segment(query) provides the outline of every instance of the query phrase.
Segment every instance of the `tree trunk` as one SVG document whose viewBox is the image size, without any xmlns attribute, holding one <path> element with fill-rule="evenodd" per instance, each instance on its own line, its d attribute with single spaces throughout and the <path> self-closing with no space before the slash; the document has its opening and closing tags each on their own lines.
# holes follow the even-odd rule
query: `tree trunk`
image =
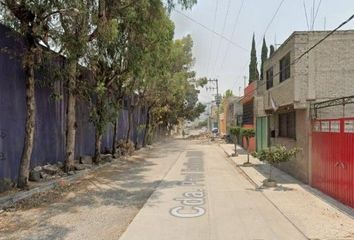
<svg viewBox="0 0 354 240">
<path fill-rule="evenodd" d="M 118 123 L 118 119 L 119 118 L 115 119 L 114 126 L 113 138 L 112 145 L 112 155 L 113 157 L 116 153 L 117 141 L 117 133 Z"/>
<path fill-rule="evenodd" d="M 247 150 L 247 163 L 250 163 L 249 154 L 249 138 L 246 138 Z"/>
<path fill-rule="evenodd" d="M 142 146 L 145 147 L 146 147 L 147 140 L 150 126 L 150 111 L 148 108 L 147 115 L 145 126 L 143 141 Z"/>
<path fill-rule="evenodd" d="M 26 81 L 25 79 L 26 91 L 26 113 L 25 132 L 24 145 L 22 154 L 21 159 L 19 171 L 18 186 L 20 188 L 26 188 L 28 185 L 29 170 L 31 158 L 32 153 L 34 144 L 35 122 L 36 114 L 35 91 L 34 63 L 34 53 L 30 50 L 25 60 L 25 75 Z"/>
<path fill-rule="evenodd" d="M 96 129 L 95 140 L 95 152 L 94 159 L 93 159 L 95 164 L 99 164 L 99 163 L 101 159 L 101 146 L 102 134 L 97 130 Z"/>
<path fill-rule="evenodd" d="M 66 149 L 65 170 L 66 172 L 74 170 L 75 158 L 75 148 L 76 126 L 76 97 L 75 93 L 76 87 L 76 61 L 70 61 L 68 66 L 69 70 L 68 94 L 67 117 L 67 122 L 66 145 Z"/>
<path fill-rule="evenodd" d="M 132 125 L 133 111 L 133 107 L 129 107 L 128 112 L 128 127 L 126 139 L 126 143 L 128 143 L 130 139 L 131 135 Z"/>
</svg>

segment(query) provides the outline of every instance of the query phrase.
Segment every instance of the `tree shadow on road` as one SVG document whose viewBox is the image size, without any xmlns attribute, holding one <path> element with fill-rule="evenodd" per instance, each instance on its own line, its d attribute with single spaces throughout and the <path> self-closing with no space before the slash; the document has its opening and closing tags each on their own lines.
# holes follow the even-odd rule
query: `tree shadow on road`
<svg viewBox="0 0 354 240">
<path fill-rule="evenodd" d="M 144 175 L 145 172 L 150 171 L 151 167 L 155 166 L 155 163 L 145 159 L 158 158 L 165 158 L 167 149 L 154 149 L 154 151 L 139 152 L 137 156 L 134 156 L 129 159 L 121 160 L 109 166 L 104 167 L 98 171 L 76 182 L 77 188 L 69 192 L 65 192 L 61 198 L 56 199 L 52 202 L 48 203 L 43 203 L 40 207 L 7 213 L 6 214 L 4 221 L 0 221 L 0 237 L 5 235 L 7 239 L 64 239 L 79 226 L 70 226 L 70 224 L 80 224 L 75 219 L 72 223 L 70 217 L 73 214 L 91 210 L 94 211 L 98 208 L 107 207 L 113 211 L 118 211 L 123 210 L 128 207 L 134 209 L 134 213 L 130 218 L 125 220 L 128 224 L 139 210 L 151 196 L 158 186 L 162 188 L 169 188 L 179 183 L 175 181 L 168 182 L 161 180 L 157 180 L 149 181 Z M 68 220 L 67 224 L 56 220 L 62 218 L 67 215 Z M 158 190 L 153 196 L 154 200 L 158 200 L 161 194 Z M 96 216 L 103 219 L 106 216 Z"/>
</svg>

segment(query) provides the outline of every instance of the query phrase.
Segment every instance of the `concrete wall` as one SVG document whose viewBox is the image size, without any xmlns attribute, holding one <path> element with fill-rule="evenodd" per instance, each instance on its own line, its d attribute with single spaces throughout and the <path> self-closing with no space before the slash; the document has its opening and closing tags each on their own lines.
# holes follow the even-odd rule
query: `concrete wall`
<svg viewBox="0 0 354 240">
<path fill-rule="evenodd" d="M 271 109 L 270 95 L 271 95 L 278 106 L 293 106 L 296 111 L 296 129 L 297 139 L 278 138 L 276 143 L 272 140 L 272 144 L 281 144 L 290 147 L 298 147 L 303 150 L 297 155 L 297 160 L 282 165 L 281 168 L 305 182 L 310 180 L 311 140 L 310 138 L 311 130 L 310 102 L 319 102 L 331 99 L 354 95 L 354 31 L 339 31 L 335 33 L 298 61 L 291 66 L 291 77 L 283 82 L 279 83 L 279 62 L 286 54 L 290 52 L 291 63 L 330 32 L 315 32 L 294 32 L 264 65 L 264 74 L 266 77 L 266 72 L 272 65 L 274 74 L 273 87 L 267 91 L 265 82 L 259 80 L 256 100 L 256 116 L 266 116 L 265 109 Z M 318 110 L 318 118 L 329 118 L 354 117 L 354 104 L 343 107 L 339 106 Z M 271 128 L 278 125 L 277 113 L 270 122 Z"/>
<path fill-rule="evenodd" d="M 309 178 L 309 138 L 303 136 L 308 136 L 310 129 L 310 124 L 308 120 L 308 110 L 296 110 L 296 139 L 278 137 L 274 138 L 271 138 L 271 145 L 283 145 L 290 149 L 295 147 L 300 149 L 295 159 L 287 163 L 283 163 L 278 167 L 304 182 L 308 184 Z M 270 129 L 275 131 L 276 136 L 279 136 L 279 131 L 278 114 L 275 114 L 270 117 Z"/>
<path fill-rule="evenodd" d="M 278 49 L 270 59 L 265 62 L 264 67 L 264 76 L 266 76 L 266 72 L 273 66 L 273 72 L 274 76 L 273 83 L 273 87 L 266 91 L 266 80 L 258 81 L 258 89 L 257 96 L 263 96 L 263 103 L 265 109 L 271 109 L 271 106 L 270 95 L 279 106 L 284 105 L 292 104 L 294 100 L 294 92 L 295 94 L 294 85 L 294 64 L 290 68 L 291 73 L 290 78 L 280 83 L 280 60 L 286 55 L 290 52 L 290 57 L 291 61 L 295 58 L 294 43 L 294 38 L 290 38 L 287 42 Z M 258 110 L 261 111 L 261 109 Z"/>
<path fill-rule="evenodd" d="M 298 61 L 291 66 L 291 78 L 281 83 L 279 81 L 279 62 L 286 54 L 290 52 L 292 62 L 300 56 L 307 50 L 328 34 L 328 32 L 316 31 L 318 32 L 294 32 L 284 44 L 276 51 L 272 57 L 265 62 L 264 69 L 264 76 L 269 68 L 273 66 L 275 76 L 272 88 L 267 91 L 265 80 L 259 82 L 258 95 L 263 96 L 264 108 L 269 110 L 271 107 L 269 98 L 271 94 L 275 101 L 279 106 L 291 104 L 294 104 L 295 109 L 305 109 L 309 100 L 322 101 L 347 96 L 353 95 L 354 91 L 353 77 L 354 75 L 354 31 L 339 31 L 335 33 Z"/>
</svg>

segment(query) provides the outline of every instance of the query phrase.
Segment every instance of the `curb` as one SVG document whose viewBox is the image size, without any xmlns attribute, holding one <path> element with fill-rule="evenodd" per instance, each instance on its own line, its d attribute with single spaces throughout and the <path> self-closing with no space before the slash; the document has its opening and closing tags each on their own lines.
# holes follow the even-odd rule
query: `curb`
<svg viewBox="0 0 354 240">
<path fill-rule="evenodd" d="M 231 159 L 232 155 L 231 155 L 219 144 L 218 143 L 219 148 L 223 150 L 222 151 L 226 154 L 226 156 L 229 161 L 237 170 L 241 171 L 242 175 L 244 175 L 245 178 L 247 178 L 247 180 L 257 188 L 260 188 L 260 184 L 259 186 L 246 172 Z"/>
<path fill-rule="evenodd" d="M 50 190 L 57 186 L 59 182 L 65 180 L 63 181 L 73 182 L 76 180 L 96 171 L 104 167 L 109 166 L 121 160 L 121 158 L 117 158 L 119 159 L 115 159 L 111 162 L 104 163 L 98 166 L 94 166 L 94 164 L 92 168 L 79 171 L 74 175 L 71 176 L 61 177 L 52 181 L 47 182 L 43 183 L 43 185 L 36 187 L 27 191 L 23 191 L 15 193 L 9 196 L 1 197 L 0 200 L 0 212 L 5 209 L 22 200 L 29 198 L 35 194 L 49 191 Z"/>
<path fill-rule="evenodd" d="M 353 219 L 354 219 L 354 209 L 351 208 L 342 203 L 335 199 L 330 196 L 329 196 L 317 189 L 307 184 L 301 184 L 302 189 L 303 188 L 312 195 L 320 200 L 325 202 L 334 208 L 348 216 Z M 237 170 L 241 171 L 243 175 L 247 178 L 247 180 L 257 188 L 258 188 L 262 187 L 256 183 L 244 170 L 233 161 L 232 161 L 231 157 L 223 147 L 218 144 L 219 148 L 226 154 L 227 158 L 230 162 L 232 164 L 236 167 Z M 270 199 L 268 200 L 273 204 L 274 204 Z"/>
</svg>

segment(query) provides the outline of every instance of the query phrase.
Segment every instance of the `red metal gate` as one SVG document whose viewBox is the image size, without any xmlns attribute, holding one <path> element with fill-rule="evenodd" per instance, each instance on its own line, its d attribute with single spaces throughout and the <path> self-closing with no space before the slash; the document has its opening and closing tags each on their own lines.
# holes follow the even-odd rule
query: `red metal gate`
<svg viewBox="0 0 354 240">
<path fill-rule="evenodd" d="M 354 208 L 354 118 L 342 118 L 340 119 L 323 119 L 313 121 L 312 146 L 312 185 L 327 194 L 349 206 Z"/>
</svg>

